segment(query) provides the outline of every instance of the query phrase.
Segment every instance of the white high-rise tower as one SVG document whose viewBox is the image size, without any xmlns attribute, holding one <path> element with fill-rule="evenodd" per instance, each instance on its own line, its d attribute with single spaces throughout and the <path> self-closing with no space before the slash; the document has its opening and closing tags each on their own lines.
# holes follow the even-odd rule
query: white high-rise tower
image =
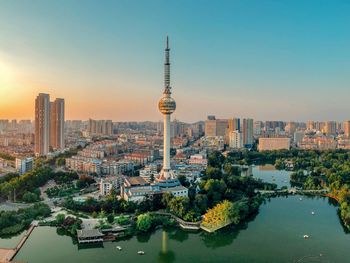
<svg viewBox="0 0 350 263">
<path fill-rule="evenodd" d="M 170 163 L 170 118 L 171 114 L 175 111 L 176 107 L 175 100 L 171 97 L 170 74 L 170 55 L 169 40 L 167 36 L 166 43 L 165 55 L 164 72 L 164 87 L 163 96 L 160 100 L 158 104 L 159 111 L 163 114 L 164 118 L 164 142 L 163 163 L 163 167 L 157 179 L 158 182 L 164 182 L 162 183 L 168 182 L 163 186 L 170 187 L 179 183 L 171 168 Z"/>
</svg>

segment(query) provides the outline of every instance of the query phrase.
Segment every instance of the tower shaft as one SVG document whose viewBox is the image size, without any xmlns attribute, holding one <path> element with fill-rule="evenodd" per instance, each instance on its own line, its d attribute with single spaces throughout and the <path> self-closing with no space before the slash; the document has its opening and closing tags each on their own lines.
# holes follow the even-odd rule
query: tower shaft
<svg viewBox="0 0 350 263">
<path fill-rule="evenodd" d="M 166 174 L 171 168 L 170 165 L 170 114 L 164 114 L 164 132 L 163 151 L 163 169 Z"/>
</svg>

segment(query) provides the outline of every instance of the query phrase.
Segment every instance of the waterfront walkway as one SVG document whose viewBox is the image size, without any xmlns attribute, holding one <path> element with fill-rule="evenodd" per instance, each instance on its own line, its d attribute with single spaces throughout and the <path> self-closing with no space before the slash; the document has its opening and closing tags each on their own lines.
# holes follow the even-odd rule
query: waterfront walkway
<svg viewBox="0 0 350 263">
<path fill-rule="evenodd" d="M 30 227 L 25 234 L 21 239 L 15 248 L 9 249 L 4 248 L 0 248 L 0 263 L 3 263 L 14 262 L 13 260 L 16 255 L 23 246 L 36 226 L 37 226 L 37 222 L 36 221 L 32 223 Z M 20 262 L 15 262 L 18 263 Z"/>
<path fill-rule="evenodd" d="M 170 213 L 158 211 L 159 212 L 153 212 L 153 214 L 167 216 L 172 218 L 178 222 L 181 228 L 185 229 L 186 230 L 198 230 L 200 229 L 200 225 L 201 221 L 195 222 L 191 222 L 185 221 L 178 217 Z"/>
<path fill-rule="evenodd" d="M 263 195 L 276 194 L 301 194 L 299 195 L 308 194 L 321 194 L 325 195 L 329 192 L 327 189 L 313 190 L 304 190 L 293 188 L 289 188 L 291 189 L 277 190 L 258 190 L 259 193 Z"/>
</svg>

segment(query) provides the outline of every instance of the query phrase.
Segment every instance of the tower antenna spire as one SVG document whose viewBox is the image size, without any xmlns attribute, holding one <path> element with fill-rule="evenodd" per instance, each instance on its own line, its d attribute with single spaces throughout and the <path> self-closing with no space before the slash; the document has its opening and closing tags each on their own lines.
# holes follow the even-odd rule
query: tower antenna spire
<svg viewBox="0 0 350 263">
<path fill-rule="evenodd" d="M 170 79 L 170 53 L 169 42 L 169 38 L 167 34 L 166 41 L 165 55 L 164 72 L 164 94 L 171 94 Z"/>
</svg>

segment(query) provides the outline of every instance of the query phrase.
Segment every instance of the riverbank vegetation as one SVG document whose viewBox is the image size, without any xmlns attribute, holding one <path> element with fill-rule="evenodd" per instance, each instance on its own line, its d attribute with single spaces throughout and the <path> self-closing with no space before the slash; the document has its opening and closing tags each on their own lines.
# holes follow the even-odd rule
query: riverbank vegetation
<svg viewBox="0 0 350 263">
<path fill-rule="evenodd" d="M 225 200 L 210 209 L 204 214 L 203 219 L 201 226 L 206 229 L 210 232 L 213 232 L 227 225 L 232 224 L 237 225 L 243 221 L 249 216 L 256 212 L 259 207 L 261 203 L 261 199 L 257 198 L 249 199 L 246 198 L 236 202 L 232 202 Z"/>
<path fill-rule="evenodd" d="M 228 158 L 238 163 L 251 164 L 274 164 L 277 169 L 288 169 L 293 171 L 290 182 L 307 190 L 312 190 L 327 189 L 329 192 L 328 196 L 338 201 L 340 205 L 339 210 L 339 214 L 345 226 L 350 230 L 350 151 L 344 150 L 330 150 L 326 151 L 310 150 L 301 150 L 294 149 L 290 150 L 273 151 L 255 152 L 230 152 Z"/>
<path fill-rule="evenodd" d="M 19 211 L 0 211 L 0 236 L 8 236 L 16 234 L 21 232 L 25 229 L 28 228 L 32 221 L 44 218 L 50 215 L 51 211 L 49 207 L 45 204 L 41 203 L 37 203 L 32 206 L 28 208 L 22 209 L 17 210 Z"/>
<path fill-rule="evenodd" d="M 81 227 L 82 221 L 78 216 L 76 217 L 70 216 L 72 215 L 67 216 L 64 214 L 57 214 L 54 220 L 50 221 L 41 221 L 39 222 L 39 226 L 46 226 L 57 227 L 59 232 L 63 233 L 70 236 L 74 239 L 76 238 L 76 234 L 77 230 L 82 228 Z"/>
<path fill-rule="evenodd" d="M 174 226 L 177 224 L 175 220 L 171 218 L 165 216 L 149 213 L 143 213 L 145 214 L 141 214 L 137 217 L 136 224 L 136 231 L 141 233 L 143 232 L 147 232 L 154 229 L 159 226 L 168 227 Z"/>
</svg>

